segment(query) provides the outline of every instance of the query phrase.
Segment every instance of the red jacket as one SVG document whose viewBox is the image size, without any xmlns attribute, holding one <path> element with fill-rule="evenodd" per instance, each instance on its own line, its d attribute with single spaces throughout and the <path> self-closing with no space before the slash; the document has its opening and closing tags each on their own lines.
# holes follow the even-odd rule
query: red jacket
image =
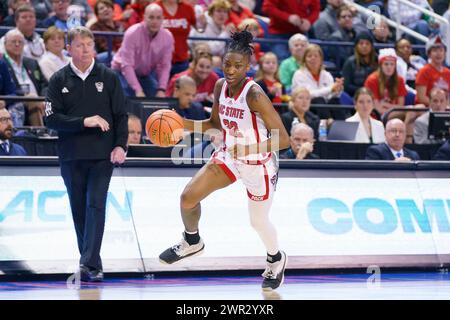
<svg viewBox="0 0 450 320">
<path fill-rule="evenodd" d="M 267 14 L 270 19 L 269 32 L 275 34 L 294 34 L 299 32 L 299 28 L 288 22 L 289 15 L 296 14 L 302 18 L 307 18 L 312 25 L 318 19 L 320 11 L 320 0 L 265 0 L 263 4 L 263 11 Z"/>
</svg>

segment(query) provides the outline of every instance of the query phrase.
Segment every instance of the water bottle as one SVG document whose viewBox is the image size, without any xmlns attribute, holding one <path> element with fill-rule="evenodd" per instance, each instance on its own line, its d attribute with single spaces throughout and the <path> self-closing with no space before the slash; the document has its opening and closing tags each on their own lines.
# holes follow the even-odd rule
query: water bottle
<svg viewBox="0 0 450 320">
<path fill-rule="evenodd" d="M 291 125 L 292 128 L 299 123 L 299 121 L 297 117 L 294 117 Z"/>
<path fill-rule="evenodd" d="M 320 120 L 319 131 L 319 141 L 323 141 L 327 140 L 327 121 L 326 119 L 322 119 Z"/>
</svg>

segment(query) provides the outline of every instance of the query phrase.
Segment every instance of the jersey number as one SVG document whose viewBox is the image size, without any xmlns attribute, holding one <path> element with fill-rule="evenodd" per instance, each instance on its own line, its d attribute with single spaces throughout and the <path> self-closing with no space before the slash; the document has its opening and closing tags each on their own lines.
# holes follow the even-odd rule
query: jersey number
<svg viewBox="0 0 450 320">
<path fill-rule="evenodd" d="M 231 136 L 238 137 L 243 137 L 243 134 L 239 131 L 237 122 L 233 121 L 229 121 L 228 119 L 223 119 L 223 125 L 229 129 L 229 133 Z"/>
</svg>

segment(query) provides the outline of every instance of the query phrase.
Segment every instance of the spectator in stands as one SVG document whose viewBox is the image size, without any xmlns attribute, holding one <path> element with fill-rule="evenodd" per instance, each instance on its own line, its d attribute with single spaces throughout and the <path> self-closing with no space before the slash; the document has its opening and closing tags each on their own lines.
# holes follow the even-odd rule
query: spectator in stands
<svg viewBox="0 0 450 320">
<path fill-rule="evenodd" d="M 71 0 L 71 4 L 68 9 L 69 13 L 69 17 L 72 13 L 76 13 L 80 17 L 83 22 L 86 22 L 86 24 L 91 25 L 96 19 L 93 9 L 93 2 L 95 3 L 96 0 Z M 93 1 L 89 4 L 88 1 Z"/>
<path fill-rule="evenodd" d="M 409 161 L 413 160 L 416 161 L 421 160 L 419 156 L 415 151 L 408 149 L 404 147 L 406 138 L 406 127 L 402 120 L 395 118 L 397 119 L 392 119 L 387 122 L 386 127 L 385 134 L 386 142 L 381 144 L 369 147 L 367 150 L 365 158 L 367 160 L 386 160 L 405 161 Z"/>
<path fill-rule="evenodd" d="M 373 43 L 373 39 L 369 33 L 365 32 L 358 34 L 355 40 L 354 55 L 350 56 L 345 62 L 342 70 L 342 74 L 344 78 L 344 91 L 351 96 L 354 96 L 358 89 L 364 86 L 364 82 L 368 76 L 376 70 L 378 66 L 376 52 Z"/>
<path fill-rule="evenodd" d="M 422 12 L 410 6 L 401 3 L 396 0 L 388 0 L 388 10 L 390 18 L 395 21 L 400 21 L 400 23 L 417 32 L 427 37 L 429 36 L 432 30 L 438 27 L 436 24 L 431 22 L 430 24 L 425 20 Z M 432 10 L 427 0 L 409 0 L 414 4 L 420 7 L 427 9 Z M 421 44 L 415 40 L 416 39 L 411 37 L 411 42 Z"/>
<path fill-rule="evenodd" d="M 437 151 L 433 157 L 432 160 L 439 161 L 450 161 L 450 142 L 448 141 L 446 141 Z"/>
<path fill-rule="evenodd" d="M 16 95 L 16 89 L 15 84 L 9 72 L 8 67 L 5 61 L 1 59 L 0 60 L 0 95 Z M 7 102 L 3 100 L 0 100 L 0 109 L 7 108 L 9 108 L 10 103 Z M 13 121 L 13 124 L 15 124 L 15 121 Z"/>
<path fill-rule="evenodd" d="M 312 26 L 319 17 L 320 9 L 320 0 L 305 0 L 301 1 L 293 0 L 265 0 L 263 4 L 263 10 L 270 19 L 268 38 L 285 39 L 289 39 L 292 35 L 297 33 L 308 34 Z M 271 51 L 275 53 L 280 62 L 289 57 L 289 51 L 287 46 L 282 43 L 276 43 L 271 46 Z"/>
<path fill-rule="evenodd" d="M 267 52 L 260 58 L 259 63 L 259 68 L 254 79 L 259 86 L 261 87 L 268 97 L 273 103 L 280 103 L 285 101 L 283 96 L 285 92 L 284 88 L 281 83 L 278 75 L 279 73 L 278 62 L 277 58 L 275 54 L 271 52 Z"/>
<path fill-rule="evenodd" d="M 429 63 L 424 66 L 417 74 L 416 81 L 416 87 L 417 93 L 416 98 L 416 102 L 426 104 L 424 105 L 429 105 L 429 93 L 433 87 L 438 87 L 446 90 L 450 93 L 450 70 L 445 67 L 446 47 L 438 35 L 427 42 L 426 49 Z"/>
<path fill-rule="evenodd" d="M 34 8 L 30 5 L 22 5 L 16 10 L 15 15 L 16 29 L 20 31 L 24 35 L 25 39 L 25 45 L 23 53 L 26 57 L 34 59 L 39 60 L 45 52 L 45 46 L 43 41 L 40 35 L 35 32 L 36 24 L 36 19 L 35 12 Z M 4 36 L 0 41 L 0 51 L 3 52 L 5 51 L 4 46 Z"/>
<path fill-rule="evenodd" d="M 126 19 L 125 25 L 125 29 L 127 29 L 133 25 L 137 24 L 143 21 L 144 17 L 145 9 L 150 3 L 155 2 L 151 0 L 134 0 L 130 7 L 131 11 L 130 15 L 128 19 Z"/>
<path fill-rule="evenodd" d="M 423 144 L 440 143 L 436 136 L 436 139 L 430 140 L 428 137 L 429 122 L 430 112 L 442 112 L 446 111 L 449 107 L 448 92 L 444 89 L 436 87 L 431 90 L 430 95 L 430 103 L 429 105 L 430 111 L 423 114 L 416 119 L 414 123 L 414 143 L 419 144 Z"/>
<path fill-rule="evenodd" d="M 333 76 L 329 72 L 325 70 L 323 65 L 324 57 L 322 49 L 317 44 L 309 44 L 304 55 L 301 68 L 294 73 L 292 84 L 292 88 L 293 92 L 297 87 L 304 87 L 309 90 L 312 98 L 312 103 L 321 104 L 339 104 L 339 97 L 343 90 L 344 78 L 339 78 L 333 79 Z M 320 110 L 318 114 L 321 119 L 331 118 L 340 119 L 346 119 L 346 113 L 341 111 L 332 112 L 324 110 Z"/>
<path fill-rule="evenodd" d="M 169 97 L 173 95 L 176 79 L 186 75 L 192 78 L 196 83 L 196 94 L 193 102 L 198 102 L 204 105 L 210 105 L 212 106 L 215 83 L 219 78 L 212 68 L 212 55 L 208 52 L 201 52 L 194 57 L 194 58 L 189 69 L 173 76 L 171 79 L 167 88 L 166 95 Z"/>
<path fill-rule="evenodd" d="M 16 86 L 16 94 L 24 96 L 45 96 L 48 84 L 36 60 L 25 57 L 23 54 L 25 39 L 22 33 L 18 29 L 14 29 L 7 32 L 5 36 L 5 47 L 6 51 L 4 57 Z M 21 125 L 28 124 L 32 126 L 43 126 L 43 118 L 44 104 L 41 102 L 28 102 L 25 103 L 27 110 L 27 119 L 23 118 Z"/>
<path fill-rule="evenodd" d="M 352 12 L 348 6 L 343 5 L 338 8 L 337 13 L 338 27 L 331 35 L 329 39 L 330 41 L 343 42 L 354 42 L 356 39 L 357 33 L 353 26 L 353 16 Z M 352 55 L 352 48 L 348 46 L 333 46 L 327 49 L 330 56 L 330 60 L 334 62 L 338 70 L 342 69 L 342 66 L 347 58 Z"/>
<path fill-rule="evenodd" d="M 325 9 L 320 13 L 318 20 L 314 23 L 313 28 L 315 38 L 321 40 L 325 40 L 325 41 L 330 39 L 332 33 L 336 30 L 338 30 L 339 26 L 337 18 L 337 11 L 339 7 L 343 4 L 343 0 L 327 0 L 327 5 Z"/>
<path fill-rule="evenodd" d="M 410 41 L 407 39 L 401 39 L 396 42 L 395 48 L 397 55 L 397 71 L 400 76 L 405 79 L 407 86 L 413 89 L 415 88 L 415 82 L 418 71 L 428 62 L 420 56 L 412 54 L 412 47 Z"/>
<path fill-rule="evenodd" d="M 246 6 L 241 3 L 241 1 L 237 0 L 229 0 L 229 2 L 231 6 L 229 13 L 229 19 L 227 23 L 231 22 L 235 27 L 240 29 L 240 25 L 244 20 L 249 19 L 255 19 L 256 21 L 256 17 L 252 11 Z M 257 21 L 258 25 L 258 33 L 260 37 L 264 37 L 264 31 Z"/>
<path fill-rule="evenodd" d="M 395 40 L 394 36 L 389 27 L 385 19 L 382 18 L 378 20 L 375 20 L 375 23 L 377 23 L 372 30 L 372 34 L 374 38 L 375 43 L 386 44 L 390 44 L 394 42 Z"/>
<path fill-rule="evenodd" d="M 70 58 L 65 55 L 63 51 L 65 43 L 64 32 L 54 26 L 52 26 L 46 30 L 43 37 L 46 48 L 46 51 L 42 58 L 39 61 L 39 66 L 47 81 L 49 81 L 52 75 L 56 72 L 61 69 L 65 66 L 70 62 Z"/>
<path fill-rule="evenodd" d="M 13 123 L 11 115 L 7 109 L 3 108 L 4 109 L 0 109 L 0 156 L 26 156 L 27 154 L 23 147 L 10 141 L 13 135 Z"/>
<path fill-rule="evenodd" d="M 450 4 L 448 0 L 432 0 L 431 6 L 436 13 L 440 15 L 444 15 L 448 10 L 450 6 Z"/>
<path fill-rule="evenodd" d="M 47 19 L 52 12 L 52 5 L 50 0 L 31 0 L 31 3 L 35 10 L 36 14 L 36 18 L 38 22 L 38 26 L 39 25 L 46 19 Z"/>
<path fill-rule="evenodd" d="M 354 142 L 361 143 L 381 143 L 385 141 L 384 131 L 384 127 L 382 122 L 374 119 L 370 116 L 374 108 L 374 102 L 372 93 L 366 88 L 362 87 L 356 91 L 355 96 L 354 95 L 356 113 L 351 117 L 345 120 L 348 122 L 359 122 L 359 126 L 355 137 Z"/>
<path fill-rule="evenodd" d="M 54 13 L 56 13 L 54 15 L 44 20 L 43 25 L 46 28 L 51 27 L 49 26 L 54 26 L 64 31 L 68 31 L 67 20 L 69 19 L 68 8 L 70 4 L 71 0 L 51 0 Z"/>
<path fill-rule="evenodd" d="M 97 17 L 97 21 L 89 27 L 93 31 L 119 32 L 123 32 L 124 30 L 122 23 L 117 21 L 114 21 L 113 17 L 114 13 L 114 4 L 109 0 L 98 0 L 95 4 L 94 10 Z M 95 39 L 96 49 L 97 53 L 96 60 L 100 62 L 107 63 L 109 62 L 108 57 L 108 41 L 106 37 L 102 36 L 96 36 Z M 119 49 L 121 45 L 122 41 L 122 37 L 113 37 L 112 42 L 112 54 L 115 54 Z"/>
<path fill-rule="evenodd" d="M 205 120 L 207 117 L 204 109 L 202 105 L 198 103 L 194 102 L 195 97 L 196 93 L 196 83 L 191 77 L 187 76 L 182 76 L 175 81 L 175 88 L 173 93 L 173 97 L 178 99 L 179 102 L 178 107 L 176 110 L 178 114 L 185 118 L 195 120 Z"/>
<path fill-rule="evenodd" d="M 118 72 L 121 83 L 125 91 L 126 95 L 140 97 L 165 97 L 165 94 L 169 77 L 174 41 L 172 34 L 162 26 L 163 15 L 161 7 L 153 2 L 146 9 L 144 21 L 129 28 L 125 33 L 122 45 L 118 52 L 114 56 L 111 67 Z M 153 75 L 155 72 L 157 76 L 157 80 Z"/>
<path fill-rule="evenodd" d="M 169 30 L 173 35 L 175 42 L 175 47 L 172 59 L 172 67 L 170 73 L 171 76 L 186 70 L 189 66 L 189 49 L 187 40 L 192 27 L 196 27 L 197 23 L 194 8 L 188 3 L 178 0 L 158 0 L 156 3 L 162 7 L 164 20 L 163 27 Z"/>
<path fill-rule="evenodd" d="M 373 94 L 375 102 L 375 110 L 379 121 L 383 115 L 389 110 L 400 106 L 404 106 L 407 93 L 404 81 L 405 80 L 397 75 L 396 64 L 397 56 L 394 49 L 389 48 L 387 49 L 381 49 L 379 54 L 378 61 L 379 65 L 378 70 L 372 73 L 366 80 L 364 86 L 370 90 Z M 392 114 L 392 118 L 396 116 Z"/>
<path fill-rule="evenodd" d="M 284 151 L 280 151 L 280 159 L 284 159 L 309 160 L 320 159 L 317 155 L 313 153 L 314 145 L 314 134 L 313 129 L 306 124 L 302 123 L 296 123 L 292 128 L 290 132 L 290 148 Z"/>
<path fill-rule="evenodd" d="M 11 26 L 15 27 L 16 26 L 15 17 L 15 13 L 17 9 L 21 6 L 26 4 L 30 4 L 30 0 L 8 0 L 8 10 L 10 14 L 4 17 L 2 24 L 4 26 Z"/>
<path fill-rule="evenodd" d="M 309 43 L 307 37 L 302 34 L 298 33 L 291 36 L 288 42 L 291 56 L 283 61 L 280 65 L 279 72 L 280 81 L 285 88 L 286 92 L 291 93 L 292 80 L 294 73 L 300 68 L 304 53 Z"/>
<path fill-rule="evenodd" d="M 287 132 L 291 132 L 292 127 L 294 123 L 298 122 L 306 124 L 313 129 L 313 135 L 315 139 L 318 139 L 319 131 L 320 118 L 316 115 L 310 111 L 311 97 L 309 91 L 305 88 L 299 87 L 294 90 L 292 94 L 292 98 L 289 104 L 289 110 L 281 115 L 281 118 Z"/>
<path fill-rule="evenodd" d="M 229 38 L 231 30 L 229 27 L 230 25 L 234 30 L 234 26 L 231 22 L 227 27 L 226 23 L 227 23 L 231 6 L 227 0 L 215 0 L 209 5 L 206 17 L 206 28 L 201 32 L 193 28 L 188 36 L 193 37 L 199 37 L 222 38 Z M 221 66 L 222 57 L 225 52 L 225 41 L 206 41 L 211 48 L 211 52 L 214 57 L 214 66 Z M 191 45 L 197 41 L 190 41 Z"/>
<path fill-rule="evenodd" d="M 128 138 L 127 145 L 134 144 L 141 144 L 142 140 L 142 123 L 140 118 L 133 114 L 129 113 L 128 114 Z"/>
</svg>

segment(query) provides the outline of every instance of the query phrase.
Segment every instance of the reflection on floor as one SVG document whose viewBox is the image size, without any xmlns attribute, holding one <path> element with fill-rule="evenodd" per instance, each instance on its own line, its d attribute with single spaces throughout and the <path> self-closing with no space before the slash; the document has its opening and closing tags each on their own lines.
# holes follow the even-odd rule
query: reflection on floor
<svg viewBox="0 0 450 320">
<path fill-rule="evenodd" d="M 450 299 L 450 277 L 448 273 L 430 272 L 413 272 L 409 273 L 382 273 L 379 279 L 366 274 L 304 275 L 287 275 L 283 286 L 273 294 L 263 295 L 260 289 L 261 278 L 252 276 L 161 277 L 124 279 L 120 278 L 112 279 L 107 277 L 105 282 L 98 284 L 81 283 L 73 276 L 66 281 L 40 281 L 0 282 L 0 300 L 33 299 L 53 300 L 70 299 L 87 299 L 180 300 L 184 299 L 199 300 L 252 300 L 275 299 L 297 300 L 302 299 Z"/>
</svg>

